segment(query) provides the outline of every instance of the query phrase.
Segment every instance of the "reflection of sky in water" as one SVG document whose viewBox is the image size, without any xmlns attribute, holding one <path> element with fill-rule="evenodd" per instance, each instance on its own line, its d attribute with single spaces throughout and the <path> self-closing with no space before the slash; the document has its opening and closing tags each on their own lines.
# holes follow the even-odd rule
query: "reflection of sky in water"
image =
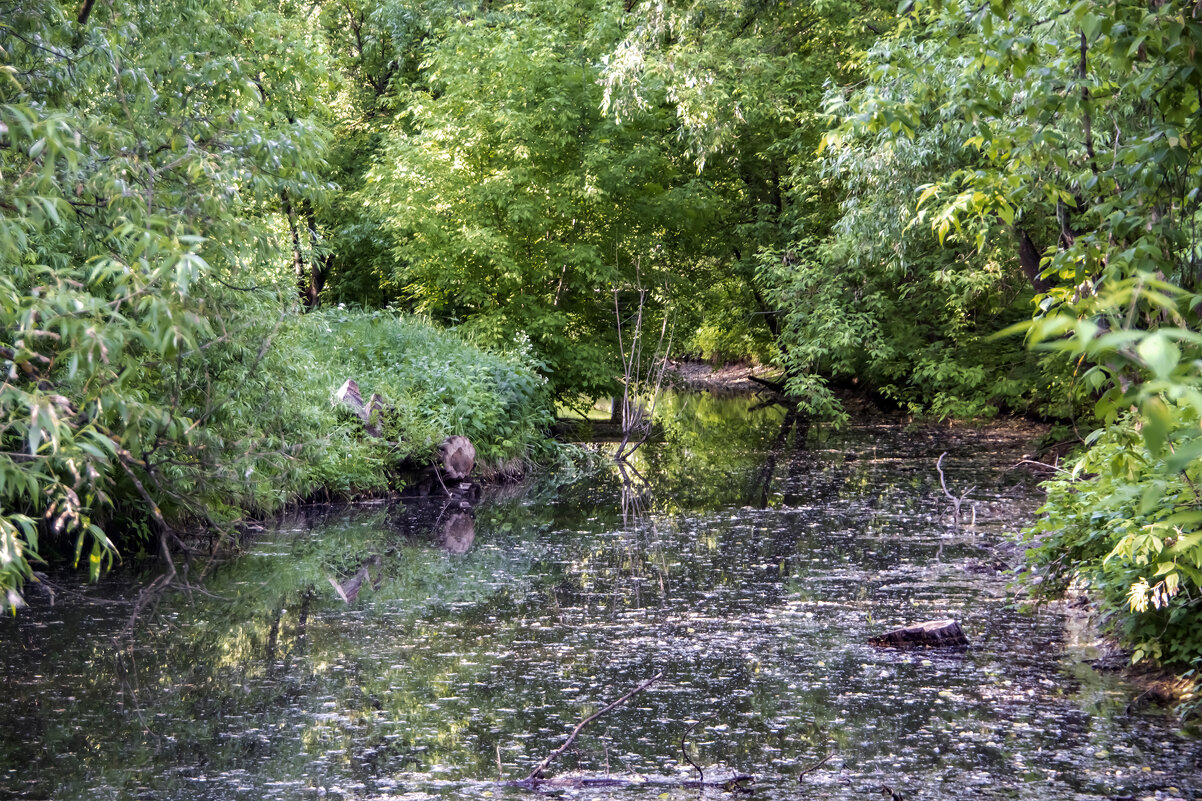
<svg viewBox="0 0 1202 801">
<path fill-rule="evenodd" d="M 674 401 L 665 444 L 640 452 L 625 492 L 616 472 L 566 486 L 497 493 L 470 512 L 437 504 L 371 505 L 335 514 L 298 514 L 247 546 L 247 554 L 212 571 L 205 595 L 171 596 L 141 626 L 133 650 L 111 647 L 129 606 L 89 605 L 68 594 L 3 624 L 6 695 L 0 750 L 0 797 L 216 799 L 519 797 L 494 779 L 523 777 L 587 713 L 662 669 L 662 682 L 590 726 L 550 771 L 609 772 L 647 781 L 627 787 L 562 791 L 572 798 L 698 798 L 698 792 L 657 784 L 656 777 L 696 777 L 680 752 L 681 736 L 697 720 L 686 746 L 711 776 L 733 769 L 756 774 L 758 798 L 861 798 L 886 784 L 907 799 L 1189 797 L 1198 792 L 1198 743 L 1177 739 L 1167 719 L 1125 713 L 1124 687 L 1064 654 L 1062 619 L 1050 612 L 1027 618 L 1010 608 L 999 560 L 1015 558 L 999 534 L 1023 524 L 1038 501 L 1029 476 L 1006 470 L 1023 453 L 1025 433 L 867 427 L 820 437 L 816 448 L 764 456 L 780 435 L 780 411 L 750 411 L 748 401 Z M 878 651 L 863 643 L 893 625 L 946 616 L 959 617 L 975 646 L 964 653 Z M 977 520 L 971 530 L 953 530 L 933 463 L 943 451 L 948 484 L 957 493 L 975 485 L 964 512 Z M 131 597 L 123 576 L 112 576 L 88 596 Z M 798 775 L 832 751 L 833 757 L 798 783 Z"/>
</svg>

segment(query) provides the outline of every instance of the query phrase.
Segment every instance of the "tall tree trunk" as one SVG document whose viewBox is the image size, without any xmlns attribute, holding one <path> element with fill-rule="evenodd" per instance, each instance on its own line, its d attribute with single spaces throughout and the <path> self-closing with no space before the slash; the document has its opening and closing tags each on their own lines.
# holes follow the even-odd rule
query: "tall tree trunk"
<svg viewBox="0 0 1202 801">
<path fill-rule="evenodd" d="M 293 265 L 300 297 L 307 305 L 308 291 L 303 254 L 301 248 L 301 242 L 294 209 L 286 190 L 281 188 L 280 193 L 283 210 L 286 216 L 290 233 L 293 253 Z"/>
<path fill-rule="evenodd" d="M 311 202 L 307 199 L 302 203 L 310 240 L 310 266 L 308 284 L 306 290 L 305 301 L 307 308 L 312 309 L 318 307 L 320 300 L 320 295 L 326 279 L 326 261 L 318 257 L 319 238 L 314 214 Z"/>
</svg>

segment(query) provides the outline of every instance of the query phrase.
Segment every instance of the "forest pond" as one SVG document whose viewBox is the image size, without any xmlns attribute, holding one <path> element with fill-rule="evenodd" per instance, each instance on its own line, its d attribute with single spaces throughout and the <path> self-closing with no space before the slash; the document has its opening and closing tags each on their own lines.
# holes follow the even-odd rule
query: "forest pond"
<svg viewBox="0 0 1202 801">
<path fill-rule="evenodd" d="M 663 442 L 639 451 L 634 473 L 608 470 L 572 481 L 548 479 L 489 490 L 474 508 L 410 501 L 300 510 L 247 542 L 241 555 L 188 578 L 196 591 L 165 596 L 126 630 L 139 588 L 154 574 L 126 567 L 89 586 L 75 574 L 49 576 L 57 592 L 30 589 L 31 607 L 0 623 L 5 689 L 0 708 L 0 797 L 40 799 L 308 799 L 578 798 L 685 799 L 735 797 L 719 788 L 684 788 L 700 766 L 707 780 L 751 773 L 751 799 L 1025 799 L 1194 798 L 1202 792 L 1202 743 L 1180 736 L 1170 718 L 1130 702 L 1134 693 L 1115 673 L 1094 669 L 1095 653 L 1058 607 L 1030 614 L 1018 610 L 1008 587 L 1018 550 L 1003 536 L 1026 525 L 1040 502 L 1037 480 L 1016 465 L 1034 432 L 1012 424 L 981 429 L 860 424 L 840 433 L 812 432 L 806 449 L 781 436 L 783 413 L 747 398 L 671 397 Z M 589 725 L 546 773 L 620 777 L 622 785 L 548 788 L 540 794 L 505 783 L 525 777 L 585 717 L 661 671 L 662 680 Z M 966 651 L 902 651 L 870 647 L 867 638 L 895 626 L 946 617 L 959 618 L 972 643 Z M 955 495 L 970 490 L 956 527 L 935 466 L 942 452 L 947 486 Z"/>
</svg>

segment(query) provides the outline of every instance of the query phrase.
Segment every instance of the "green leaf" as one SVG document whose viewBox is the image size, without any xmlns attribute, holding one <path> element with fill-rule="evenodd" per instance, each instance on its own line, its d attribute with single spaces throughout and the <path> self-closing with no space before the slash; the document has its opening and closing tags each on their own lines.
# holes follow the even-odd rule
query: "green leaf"
<svg viewBox="0 0 1202 801">
<path fill-rule="evenodd" d="M 1137 352 L 1144 363 L 1157 378 L 1166 378 L 1172 374 L 1180 362 L 1181 358 L 1181 352 L 1178 346 L 1161 333 L 1155 332 L 1145 337 L 1137 346 Z"/>
<path fill-rule="evenodd" d="M 1167 441 L 1168 434 L 1172 427 L 1173 421 L 1172 415 L 1167 405 L 1159 397 L 1152 397 L 1145 400 L 1141 406 L 1142 418 L 1142 432 L 1146 446 L 1153 456 L 1159 456 L 1163 451 Z"/>
</svg>

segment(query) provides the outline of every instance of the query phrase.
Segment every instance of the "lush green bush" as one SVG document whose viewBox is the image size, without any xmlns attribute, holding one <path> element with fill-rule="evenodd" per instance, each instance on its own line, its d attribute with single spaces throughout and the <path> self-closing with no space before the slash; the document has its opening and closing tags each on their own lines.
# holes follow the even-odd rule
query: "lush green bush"
<svg viewBox="0 0 1202 801">
<path fill-rule="evenodd" d="M 998 340 L 994 335 L 1015 322 L 1029 319 L 1033 292 L 1027 281 L 1002 253 L 979 253 L 975 247 L 958 243 L 942 246 L 923 223 L 917 204 L 920 186 L 935 172 L 968 156 L 937 129 L 884 146 L 876 134 L 843 137 L 825 150 L 828 178 L 835 179 L 846 193 L 829 237 L 800 239 L 787 247 L 761 250 L 758 275 L 779 312 L 781 353 L 794 394 L 804 398 L 810 414 L 839 417 L 838 401 L 825 389 L 824 378 L 857 383 L 917 414 L 964 418 L 993 416 L 1000 412 L 1047 411 L 1052 397 L 1048 389 L 1055 376 L 1015 338 Z"/>
<path fill-rule="evenodd" d="M 772 362 L 778 355 L 771 333 L 764 323 L 762 312 L 755 313 L 756 302 L 745 280 L 730 277 L 703 288 L 696 294 L 696 301 L 690 310 L 696 319 L 683 316 L 678 322 L 684 324 L 684 330 L 692 332 L 677 350 L 687 356 L 701 358 L 715 363 L 727 361 L 752 362 L 762 364 Z"/>
<path fill-rule="evenodd" d="M 226 283 L 273 285 L 281 271 L 269 267 L 280 252 L 275 207 L 282 192 L 312 189 L 325 133 L 310 117 L 321 92 L 321 60 L 301 48 L 280 45 L 302 35 L 277 5 L 199 0 L 169 4 L 146 2 L 85 3 L 69 17 L 61 3 L 0 1 L 0 171 L 5 185 L 0 204 L 0 537 L 0 589 L 14 605 L 39 553 L 59 545 L 97 570 L 111 553 L 114 520 L 141 521 L 130 529 L 162 528 L 168 515 L 190 513 L 190 486 L 201 486 L 212 449 L 199 436 L 218 396 L 211 392 L 220 357 L 240 361 L 241 321 L 226 313 L 244 304 Z"/>
<path fill-rule="evenodd" d="M 380 311 L 365 312 L 333 309 L 289 319 L 280 331 L 278 345 L 265 362 L 261 400 L 243 394 L 238 401 L 251 416 L 257 404 L 269 404 L 281 414 L 267 431 L 282 442 L 303 443 L 298 457 L 311 471 L 301 484 L 353 494 L 387 487 L 389 469 L 408 459 L 428 460 L 444 437 L 458 433 L 474 441 L 480 462 L 494 466 L 513 459 L 532 461 L 551 421 L 550 397 L 544 381 L 523 363 L 524 354 L 499 355 L 473 347 L 453 332 L 442 331 L 419 319 Z M 377 392 L 386 402 L 381 441 L 363 435 L 361 422 L 331 405 L 333 394 L 348 378 L 356 379 L 365 398 Z"/>
<path fill-rule="evenodd" d="M 1149 658 L 1177 665 L 1202 665 L 1202 511 L 1198 485 L 1202 484 L 1202 462 L 1190 456 L 1202 441 L 1196 410 L 1185 408 L 1166 435 L 1166 446 L 1156 451 L 1148 448 L 1139 418 L 1128 412 L 1099 432 L 1089 448 L 1072 466 L 1071 470 L 1047 484 L 1049 495 L 1042 519 L 1028 534 L 1032 541 L 1030 575 L 1041 594 L 1056 597 L 1076 582 L 1097 595 L 1106 623 L 1133 647 L 1133 661 Z"/>
</svg>

